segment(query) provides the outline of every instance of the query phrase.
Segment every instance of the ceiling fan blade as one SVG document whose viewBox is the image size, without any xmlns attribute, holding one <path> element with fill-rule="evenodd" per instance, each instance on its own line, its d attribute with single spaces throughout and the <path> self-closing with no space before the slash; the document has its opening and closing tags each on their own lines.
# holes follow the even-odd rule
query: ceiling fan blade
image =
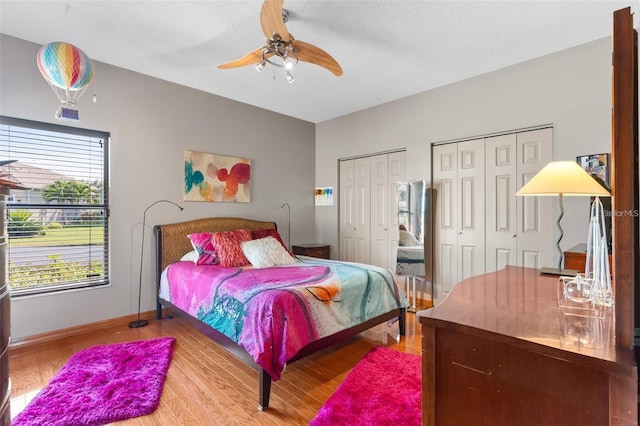
<svg viewBox="0 0 640 426">
<path fill-rule="evenodd" d="M 261 47 L 244 56 L 233 61 L 224 64 L 218 65 L 218 69 L 226 69 L 239 67 L 251 65 L 259 63 L 262 59 L 262 52 L 263 48 Z M 265 54 L 265 57 L 269 57 L 273 55 L 272 53 L 270 54 Z"/>
<path fill-rule="evenodd" d="M 288 31 L 283 21 L 282 12 L 284 0 L 265 0 L 261 9 L 260 19 L 263 32 L 267 38 L 271 38 L 274 33 L 278 33 L 283 40 L 287 41 L 290 39 Z"/>
<path fill-rule="evenodd" d="M 335 59 L 325 51 L 313 45 L 298 40 L 294 40 L 293 43 L 294 52 L 298 58 L 298 60 L 315 64 L 325 68 L 337 76 L 341 76 L 343 74 L 343 70 Z"/>
</svg>

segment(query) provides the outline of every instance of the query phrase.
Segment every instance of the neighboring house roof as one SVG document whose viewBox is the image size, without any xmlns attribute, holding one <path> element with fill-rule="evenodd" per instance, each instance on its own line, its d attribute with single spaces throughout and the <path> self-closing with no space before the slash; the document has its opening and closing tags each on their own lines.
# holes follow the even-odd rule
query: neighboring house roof
<svg viewBox="0 0 640 426">
<path fill-rule="evenodd" d="M 0 176 L 10 181 L 14 184 L 30 189 L 40 190 L 56 181 L 73 181 L 74 179 L 56 172 L 17 161 L 4 165 L 0 165 Z"/>
<path fill-rule="evenodd" d="M 13 189 L 28 190 L 29 188 L 20 185 L 6 178 L 8 177 L 8 171 L 0 171 L 0 186 L 9 187 L 7 188 Z M 16 162 L 18 160 L 4 160 L 0 162 L 0 167 Z"/>
</svg>

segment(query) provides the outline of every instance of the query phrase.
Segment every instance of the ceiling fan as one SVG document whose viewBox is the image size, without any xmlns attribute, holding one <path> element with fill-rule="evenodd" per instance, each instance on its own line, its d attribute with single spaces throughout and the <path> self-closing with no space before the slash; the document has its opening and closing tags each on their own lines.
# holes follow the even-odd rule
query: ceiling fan
<svg viewBox="0 0 640 426">
<path fill-rule="evenodd" d="M 285 75 L 289 83 L 293 82 L 294 78 L 290 71 L 299 61 L 312 63 L 325 68 L 337 76 L 342 75 L 343 70 L 334 58 L 323 50 L 311 44 L 297 40 L 288 31 L 285 25 L 288 19 L 288 12 L 283 8 L 284 0 L 265 0 L 261 9 L 260 19 L 262 28 L 266 38 L 266 45 L 257 49 L 238 59 L 217 66 L 221 69 L 235 68 L 254 64 L 258 71 L 262 71 L 267 63 L 285 69 Z"/>
</svg>

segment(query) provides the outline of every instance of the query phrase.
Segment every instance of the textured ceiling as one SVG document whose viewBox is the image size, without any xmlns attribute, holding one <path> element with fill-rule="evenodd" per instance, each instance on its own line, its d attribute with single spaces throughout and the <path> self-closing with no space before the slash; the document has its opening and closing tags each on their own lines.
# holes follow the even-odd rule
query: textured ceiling
<svg viewBox="0 0 640 426">
<path fill-rule="evenodd" d="M 287 28 L 295 37 L 325 50 L 341 64 L 344 74 L 340 78 L 315 65 L 300 62 L 292 71 L 297 80 L 288 84 L 281 69 L 269 66 L 260 74 L 253 66 L 222 70 L 217 65 L 231 61 L 263 45 L 264 40 L 259 18 L 262 1 L 90 1 L 0 1 L 0 32 L 40 44 L 63 41 L 76 45 L 94 60 L 114 65 L 315 123 L 334 118 L 611 35 L 613 11 L 630 6 L 636 14 L 640 3 L 634 1 L 284 1 L 290 16 Z"/>
</svg>

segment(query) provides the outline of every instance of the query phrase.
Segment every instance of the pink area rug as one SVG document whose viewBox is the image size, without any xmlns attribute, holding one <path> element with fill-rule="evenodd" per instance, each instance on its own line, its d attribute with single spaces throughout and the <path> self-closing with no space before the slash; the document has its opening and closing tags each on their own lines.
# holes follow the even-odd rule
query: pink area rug
<svg viewBox="0 0 640 426">
<path fill-rule="evenodd" d="M 319 411 L 316 417 L 311 421 L 310 426 L 341 425 L 375 426 L 380 425 L 408 426 L 421 424 L 421 359 L 420 355 L 406 353 L 382 347 L 377 347 L 368 352 L 365 356 L 347 376 Z"/>
<path fill-rule="evenodd" d="M 101 425 L 152 413 L 158 406 L 166 376 L 171 361 L 175 339 L 171 336 L 155 339 L 126 343 L 97 346 L 86 349 L 74 354 L 44 389 L 13 419 L 12 426 L 42 426 Z"/>
</svg>

